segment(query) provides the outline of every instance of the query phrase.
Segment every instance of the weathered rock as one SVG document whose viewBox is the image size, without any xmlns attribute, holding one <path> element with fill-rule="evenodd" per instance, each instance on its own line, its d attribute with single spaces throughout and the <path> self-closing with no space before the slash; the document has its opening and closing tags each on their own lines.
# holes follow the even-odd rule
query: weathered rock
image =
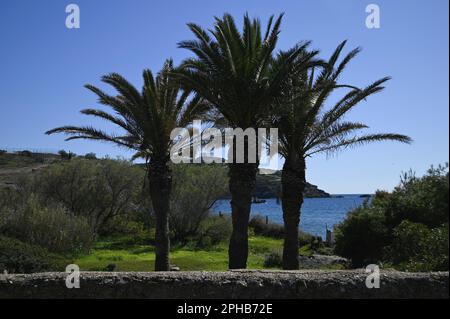
<svg viewBox="0 0 450 319">
<path fill-rule="evenodd" d="M 368 289 L 365 284 L 367 274 L 362 270 L 340 271 L 310 271 L 240 271 L 218 272 L 152 272 L 144 273 L 120 272 L 116 273 L 86 272 L 81 273 L 79 289 L 67 289 L 65 283 L 66 273 L 44 273 L 24 275 L 9 275 L 0 277 L 0 298 L 184 298 L 260 298 L 264 299 L 291 298 L 449 298 L 449 272 L 410 273 L 391 271 L 381 271 L 380 289 Z"/>
</svg>

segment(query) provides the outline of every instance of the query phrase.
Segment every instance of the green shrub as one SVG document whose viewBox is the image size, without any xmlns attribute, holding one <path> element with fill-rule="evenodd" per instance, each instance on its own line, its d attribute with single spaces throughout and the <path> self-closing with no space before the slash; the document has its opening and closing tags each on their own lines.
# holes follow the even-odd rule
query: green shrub
<svg viewBox="0 0 450 319">
<path fill-rule="evenodd" d="M 141 225 L 132 224 L 134 218 L 141 213 L 138 195 L 142 188 L 142 183 L 144 179 L 144 170 L 125 161 L 111 160 L 88 160 L 80 158 L 76 158 L 69 161 L 63 161 L 49 166 L 35 173 L 18 177 L 17 188 L 0 189 L 0 231 L 9 236 L 28 242 L 39 244 L 53 252 L 64 253 L 75 253 L 88 250 L 94 237 L 100 236 L 135 234 Z M 150 215 L 150 211 L 145 211 L 146 216 Z"/>
<path fill-rule="evenodd" d="M 52 165 L 36 174 L 28 184 L 29 193 L 35 193 L 43 207 L 56 203 L 60 204 L 67 208 L 73 215 L 85 217 L 96 234 L 101 233 L 104 225 L 117 216 L 124 215 L 134 210 L 137 205 L 134 201 L 138 192 L 142 187 L 142 182 L 144 178 L 144 171 L 137 167 L 133 167 L 131 163 L 125 161 L 107 160 L 88 160 L 80 158 L 77 158 Z"/>
<path fill-rule="evenodd" d="M 71 152 L 72 151 L 66 152 L 65 150 L 62 150 L 58 151 L 59 156 L 60 154 L 61 159 L 66 160 L 70 160 L 74 157 L 76 157 L 76 154 Z"/>
<path fill-rule="evenodd" d="M 317 253 L 321 255 L 334 255 L 334 249 L 332 247 L 322 246 L 321 247 L 317 249 Z"/>
<path fill-rule="evenodd" d="M 64 271 L 66 266 L 69 262 L 65 261 L 61 256 L 55 254 L 49 253 L 46 249 L 36 245 L 27 244 L 16 239 L 0 236 L 0 273 L 5 270 L 9 273 L 27 273 L 51 271 Z"/>
<path fill-rule="evenodd" d="M 23 203 L 24 198 L 21 194 L 12 188 L 7 187 L 2 189 L 0 186 L 0 229 L 4 224 L 9 217 L 10 214 L 18 209 Z"/>
<path fill-rule="evenodd" d="M 171 198 L 171 211 L 169 224 L 171 229 L 173 241 L 179 243 L 186 243 L 189 238 L 198 237 L 202 223 L 209 218 L 211 207 L 218 198 L 226 193 L 227 177 L 226 170 L 222 166 L 202 164 L 200 165 L 179 165 L 173 165 L 172 171 L 173 175 L 173 184 Z M 217 241 L 212 237 L 213 242 Z M 218 236 L 213 234 L 212 236 Z"/>
<path fill-rule="evenodd" d="M 284 226 L 282 225 L 270 223 L 266 223 L 266 221 L 264 217 L 260 216 L 255 216 L 250 220 L 249 225 L 253 230 L 255 235 L 259 235 L 269 237 L 280 239 L 284 238 Z"/>
<path fill-rule="evenodd" d="M 393 263 L 397 264 L 419 256 L 424 256 L 423 254 L 426 248 L 427 240 L 431 233 L 430 229 L 424 225 L 419 223 L 414 223 L 404 219 L 393 231 L 393 240 L 389 248 L 389 258 Z"/>
<path fill-rule="evenodd" d="M 378 262 L 382 259 L 384 249 L 389 243 L 388 229 L 385 225 L 385 219 L 383 214 L 368 207 L 361 207 L 350 213 L 344 221 L 335 227 L 336 244 L 335 245 L 335 252 L 343 257 L 350 258 L 354 267 L 359 267 Z"/>
<path fill-rule="evenodd" d="M 399 269 L 420 271 L 443 270 L 448 270 L 448 224 L 449 184 L 448 165 L 430 169 L 425 176 L 419 178 L 411 173 L 403 174 L 400 185 L 391 193 L 378 191 L 372 201 L 350 213 L 344 221 L 335 227 L 336 242 L 334 251 L 338 254 L 351 259 L 353 266 L 362 266 L 372 263 L 380 262 L 391 265 Z"/>
<path fill-rule="evenodd" d="M 196 236 L 187 239 L 186 243 L 188 248 L 196 249 L 201 248 L 201 249 L 210 248 L 221 243 L 228 241 L 231 235 L 232 231 L 232 226 L 230 218 L 223 216 L 214 216 L 208 218 L 201 223 L 199 230 Z"/>
<path fill-rule="evenodd" d="M 54 205 L 47 207 L 41 207 L 33 196 L 31 196 L 24 206 L 2 218 L 0 225 L 0 233 L 20 240 L 27 243 L 39 245 L 47 249 L 52 252 L 63 253 L 68 253 L 87 252 L 92 245 L 94 237 L 91 229 L 85 218 L 71 215 L 66 209 L 59 205 Z"/>
<path fill-rule="evenodd" d="M 207 249 L 212 247 L 213 245 L 212 238 L 206 235 L 205 235 L 200 237 L 199 238 L 195 245 L 195 249 Z M 190 246 L 189 244 L 188 247 Z"/>
<path fill-rule="evenodd" d="M 308 233 L 301 231 L 299 231 L 299 245 L 300 247 L 306 245 L 311 244 L 314 240 L 315 236 L 312 235 Z"/>
<path fill-rule="evenodd" d="M 408 220 L 412 222 L 424 224 L 428 227 L 433 228 L 449 222 L 449 186 L 448 165 L 445 166 L 431 167 L 425 176 L 418 178 L 412 172 L 406 173 L 402 176 L 401 183 L 388 197 L 384 204 L 384 210 L 386 217 L 386 221 L 390 228 L 394 228 L 404 220 Z"/>
<path fill-rule="evenodd" d="M 449 228 L 447 224 L 437 228 L 430 229 L 422 224 L 410 222 L 405 220 L 398 226 L 394 230 L 394 238 L 392 243 L 387 250 L 387 259 L 398 265 L 401 270 L 412 271 L 448 270 L 449 264 Z"/>
<path fill-rule="evenodd" d="M 282 266 L 282 254 L 281 250 L 274 250 L 269 253 L 265 255 L 264 262 L 264 267 L 269 268 L 281 268 Z"/>
<path fill-rule="evenodd" d="M 145 233 L 148 229 L 142 221 L 134 220 L 132 219 L 134 216 L 121 215 L 107 221 L 102 227 L 99 232 L 99 237 L 118 237 L 130 235 L 139 235 Z"/>
<path fill-rule="evenodd" d="M 84 158 L 90 160 L 95 160 L 97 159 L 96 154 L 91 152 L 92 153 L 88 153 L 84 155 Z"/>
<path fill-rule="evenodd" d="M 224 241 L 228 241 L 231 235 L 232 231 L 232 227 L 231 220 L 228 218 L 223 216 L 221 217 L 211 217 L 204 222 L 201 227 L 202 229 L 201 236 L 209 238 L 211 245 L 216 245 Z"/>
</svg>

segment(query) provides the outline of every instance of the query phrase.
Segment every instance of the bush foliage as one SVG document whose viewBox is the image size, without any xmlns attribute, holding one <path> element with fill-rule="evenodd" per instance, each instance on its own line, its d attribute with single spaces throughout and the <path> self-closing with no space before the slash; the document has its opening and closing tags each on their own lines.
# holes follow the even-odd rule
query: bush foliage
<svg viewBox="0 0 450 319">
<path fill-rule="evenodd" d="M 185 242 L 188 238 L 197 236 L 201 230 L 200 227 L 202 223 L 209 216 L 210 210 L 217 199 L 225 194 L 227 189 L 227 171 L 222 167 L 215 165 L 204 165 L 175 165 L 173 168 L 173 184 L 171 202 L 170 226 L 173 239 L 177 242 Z"/>
<path fill-rule="evenodd" d="M 87 221 L 84 217 L 71 215 L 63 206 L 57 204 L 45 207 L 40 206 L 34 196 L 31 196 L 24 205 L 19 207 L 14 213 L 2 217 L 0 224 L 0 233 L 12 237 L 16 238 L 26 243 L 38 245 L 47 249 L 52 252 L 61 253 L 72 252 L 70 253 L 87 252 L 93 243 L 94 237 Z"/>
<path fill-rule="evenodd" d="M 249 222 L 249 227 L 251 227 L 256 235 L 266 236 L 269 237 L 281 239 L 284 238 L 284 226 L 282 225 L 271 223 L 266 223 L 266 221 L 264 217 L 260 216 L 254 216 Z"/>
<path fill-rule="evenodd" d="M 15 238 L 27 243 L 37 244 L 53 252 L 64 254 L 74 254 L 88 251 L 91 245 L 99 233 L 107 228 L 109 222 L 113 220 L 137 211 L 135 202 L 136 194 L 140 191 L 145 171 L 124 161 L 102 160 L 95 161 L 78 158 L 74 158 L 69 161 L 62 161 L 20 178 L 18 184 L 13 188 L 0 189 L 0 234 Z"/>
<path fill-rule="evenodd" d="M 70 161 L 52 165 L 35 176 L 28 184 L 29 192 L 35 193 L 44 206 L 51 205 L 52 201 L 62 205 L 76 216 L 82 216 L 87 219 L 93 232 L 97 234 L 108 221 L 116 217 L 130 212 L 133 208 L 133 201 L 139 191 L 144 179 L 144 172 L 140 168 L 134 167 L 129 162 L 105 159 L 96 161 L 75 158 Z"/>
<path fill-rule="evenodd" d="M 348 215 L 347 219 L 336 227 L 336 253 L 351 259 L 354 266 L 360 267 L 372 263 L 383 262 L 393 265 L 402 270 L 427 271 L 434 270 L 448 270 L 448 247 L 449 237 L 448 232 L 449 214 L 448 210 L 449 198 L 449 182 L 448 165 L 429 169 L 426 175 L 419 178 L 410 172 L 402 176 L 400 185 L 391 193 L 383 192 L 377 192 L 373 200 L 360 207 Z"/>
<path fill-rule="evenodd" d="M 16 187 L 0 189 L 0 234 L 28 243 L 39 245 L 52 252 L 63 254 L 75 254 L 88 251 L 93 243 L 98 237 L 109 238 L 113 237 L 130 238 L 127 242 L 145 245 L 154 244 L 154 216 L 147 189 L 144 167 L 119 160 L 103 159 L 99 160 L 88 154 L 85 158 L 77 157 L 64 161 L 60 161 L 35 172 L 21 177 Z M 228 239 L 231 233 L 231 223 L 228 218 L 210 217 L 210 210 L 216 199 L 226 193 L 227 173 L 226 168 L 216 165 L 173 165 L 173 188 L 170 219 L 172 240 L 176 243 L 186 244 L 189 240 L 202 247 L 215 245 Z"/>
<path fill-rule="evenodd" d="M 9 273 L 28 273 L 50 271 L 64 271 L 67 263 L 62 257 L 48 252 L 45 248 L 35 245 L 27 244 L 16 239 L 3 236 L 0 236 L 0 272 L 6 271 Z"/>
<path fill-rule="evenodd" d="M 281 268 L 282 266 L 282 251 L 280 250 L 273 250 L 265 255 L 264 262 L 264 267 L 271 268 Z"/>
<path fill-rule="evenodd" d="M 230 218 L 223 216 L 219 217 L 215 216 L 204 220 L 200 226 L 200 230 L 198 234 L 197 245 L 198 247 L 205 248 L 216 245 L 222 242 L 228 241 L 231 235 L 232 231 L 232 224 Z"/>
</svg>

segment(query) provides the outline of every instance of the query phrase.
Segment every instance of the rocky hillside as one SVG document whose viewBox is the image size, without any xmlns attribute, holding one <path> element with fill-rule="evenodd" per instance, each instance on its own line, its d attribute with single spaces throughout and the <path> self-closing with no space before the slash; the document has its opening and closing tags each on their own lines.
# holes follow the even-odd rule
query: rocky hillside
<svg viewBox="0 0 450 319">
<path fill-rule="evenodd" d="M 256 183 L 256 187 L 253 195 L 259 198 L 271 198 L 278 197 L 281 192 L 281 171 L 270 172 L 266 170 L 262 170 L 262 171 L 257 177 Z M 305 197 L 312 198 L 320 197 L 321 198 L 330 197 L 330 194 L 320 189 L 316 186 L 309 183 L 307 183 L 305 191 Z"/>
<path fill-rule="evenodd" d="M 61 160 L 60 155 L 50 154 L 33 153 L 27 152 L 22 152 L 22 154 L 0 153 L 0 186 L 9 186 L 14 185 L 18 177 L 22 174 L 29 174 L 46 166 Z M 257 175 L 256 186 L 253 195 L 259 198 L 274 198 L 280 196 L 281 190 L 281 172 L 279 171 L 267 170 L 261 169 L 261 172 Z M 330 194 L 318 188 L 317 186 L 307 183 L 305 193 L 305 197 L 330 197 Z M 218 164 L 211 164 L 218 166 L 218 169 L 224 169 L 224 165 Z"/>
<path fill-rule="evenodd" d="M 54 154 L 34 153 L 29 152 L 13 153 L 6 153 L 0 152 L 0 187 L 14 186 L 16 183 L 18 178 L 25 174 L 30 174 L 40 169 L 41 169 L 54 162 L 59 161 L 59 156 Z"/>
</svg>

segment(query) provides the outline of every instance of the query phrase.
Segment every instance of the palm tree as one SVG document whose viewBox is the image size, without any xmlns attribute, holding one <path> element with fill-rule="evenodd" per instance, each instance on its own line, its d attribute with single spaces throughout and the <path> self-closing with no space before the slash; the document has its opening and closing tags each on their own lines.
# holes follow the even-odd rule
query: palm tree
<svg viewBox="0 0 450 319">
<path fill-rule="evenodd" d="M 273 125 L 279 129 L 279 153 L 285 160 L 282 171 L 282 205 L 285 228 L 285 236 L 283 254 L 283 269 L 299 269 L 298 252 L 298 228 L 300 220 L 300 211 L 303 201 L 303 194 L 305 187 L 306 158 L 318 153 L 334 153 L 350 147 L 358 146 L 369 143 L 389 140 L 410 143 L 411 139 L 405 135 L 395 134 L 357 134 L 362 130 L 369 127 L 362 123 L 345 121 L 344 116 L 362 101 L 368 97 L 383 90 L 383 85 L 389 78 L 383 78 L 362 89 L 347 85 L 338 84 L 338 79 L 349 62 L 361 51 L 357 48 L 345 56 L 339 64 L 337 62 L 346 42 L 344 41 L 337 48 L 328 61 L 317 76 L 313 75 L 318 67 L 313 67 L 299 74 L 290 75 L 289 85 L 284 92 L 283 99 L 277 100 L 276 115 L 273 119 Z M 327 110 L 324 109 L 328 97 L 338 88 L 344 88 L 349 90 L 334 106 Z"/>
<path fill-rule="evenodd" d="M 81 127 L 73 126 L 64 126 L 50 130 L 45 134 L 64 133 L 71 136 L 65 140 L 84 139 L 106 141 L 135 151 L 134 159 L 141 157 L 146 159 L 150 194 L 156 218 L 155 259 L 155 271 L 169 271 L 169 252 L 170 246 L 168 217 L 169 219 L 169 202 L 171 190 L 171 171 L 169 166 L 170 150 L 173 145 L 170 134 L 174 128 L 185 127 L 196 117 L 201 116 L 207 109 L 201 99 L 196 96 L 191 98 L 190 92 L 182 90 L 172 77 L 173 65 L 172 60 L 167 60 L 163 68 L 155 78 L 150 70 L 144 70 L 143 74 L 144 84 L 141 92 L 120 75 L 115 72 L 102 77 L 102 81 L 110 85 L 118 92 L 117 96 L 108 95 L 95 86 L 87 85 L 85 87 L 95 93 L 99 99 L 99 103 L 111 107 L 115 114 L 96 109 L 84 109 L 81 113 L 101 118 L 115 124 L 125 132 L 121 135 L 110 134 L 90 126 Z"/>
<path fill-rule="evenodd" d="M 242 129 L 263 127 L 275 98 L 280 95 L 287 74 L 291 67 L 305 68 L 317 52 L 314 51 L 297 59 L 309 43 L 299 44 L 287 54 L 280 56 L 276 65 L 272 63 L 282 19 L 282 14 L 275 20 L 271 17 L 263 35 L 259 19 L 251 20 L 248 15 L 244 15 L 244 24 L 242 33 L 237 29 L 234 19 L 228 13 L 221 18 L 215 18 L 214 29 L 207 32 L 194 23 L 187 24 L 197 39 L 179 43 L 179 47 L 189 49 L 196 57 L 185 60 L 181 67 L 176 73 L 184 88 L 194 91 L 210 103 L 223 118 L 228 127 Z M 229 246 L 229 269 L 246 268 L 248 253 L 248 225 L 251 203 L 251 193 L 254 187 L 258 166 L 258 160 L 251 164 L 247 156 L 249 150 L 255 150 L 245 141 L 244 148 L 244 164 L 229 160 L 229 187 L 231 195 L 232 220 L 233 228 Z M 298 63 L 294 64 L 295 59 Z"/>
</svg>

